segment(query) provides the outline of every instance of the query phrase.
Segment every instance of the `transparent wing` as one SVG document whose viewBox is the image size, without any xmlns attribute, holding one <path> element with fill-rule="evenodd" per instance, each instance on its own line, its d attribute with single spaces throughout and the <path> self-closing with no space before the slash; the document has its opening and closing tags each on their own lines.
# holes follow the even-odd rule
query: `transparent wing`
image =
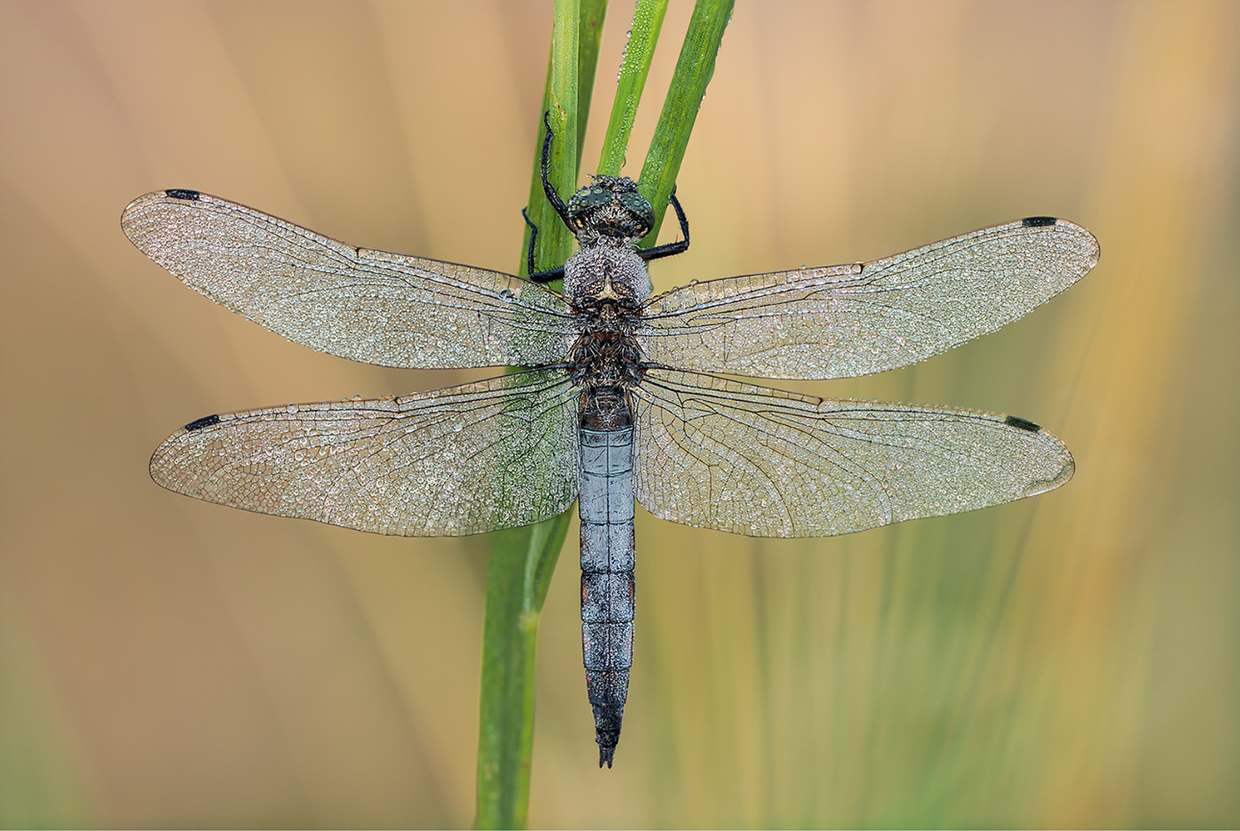
<svg viewBox="0 0 1240 831">
<path fill-rule="evenodd" d="M 635 498 L 654 515 L 675 522 L 753 536 L 806 537 L 849 533 L 904 520 L 976 509 L 1038 494 L 1069 481 L 1075 468 L 1069 451 L 1057 438 L 1024 419 L 967 410 L 883 402 L 822 399 L 763 388 L 711 376 L 651 369 L 633 393 L 637 403 Z"/>
<path fill-rule="evenodd" d="M 694 284 L 672 290 L 648 303 L 637 336 L 649 361 L 668 366 L 762 377 L 817 379 L 860 376 L 914 363 L 1011 322 L 1075 283 L 1096 264 L 1100 253 L 1097 241 L 1086 229 L 1067 221 L 1046 217 L 1026 219 L 977 231 L 877 261 L 737 277 Z"/>
<path fill-rule="evenodd" d="M 539 370 L 406 397 L 299 405 L 206 417 L 175 433 L 156 450 L 150 465 L 152 477 L 165 488 L 201 499 L 266 514 L 310 519 L 369 532 L 408 536 L 455 536 L 535 523 L 564 511 L 576 498 L 578 486 L 577 392 L 561 371 Z"/>
<path fill-rule="evenodd" d="M 354 360 L 394 367 L 433 368 L 550 364 L 562 359 L 568 347 L 570 325 L 562 298 L 541 286 L 498 272 L 350 246 L 250 208 L 199 192 L 174 190 L 151 193 L 134 200 L 122 214 L 122 229 L 137 248 L 192 288 L 233 311 L 296 343 Z"/>
</svg>

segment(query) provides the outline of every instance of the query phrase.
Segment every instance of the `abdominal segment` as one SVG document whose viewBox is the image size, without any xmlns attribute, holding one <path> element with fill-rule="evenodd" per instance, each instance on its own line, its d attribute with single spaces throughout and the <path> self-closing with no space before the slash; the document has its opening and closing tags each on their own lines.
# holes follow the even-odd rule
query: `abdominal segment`
<svg viewBox="0 0 1240 831">
<path fill-rule="evenodd" d="M 634 506 L 632 472 L 632 426 L 609 430 L 582 429 L 580 494 L 583 646 L 589 700 L 593 708 L 601 763 L 610 766 L 619 737 L 633 653 L 634 587 Z"/>
</svg>

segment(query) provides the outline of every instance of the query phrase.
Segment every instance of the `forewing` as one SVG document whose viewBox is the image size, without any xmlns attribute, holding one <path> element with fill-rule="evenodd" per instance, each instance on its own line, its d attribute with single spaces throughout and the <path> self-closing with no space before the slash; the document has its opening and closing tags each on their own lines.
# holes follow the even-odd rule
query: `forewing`
<svg viewBox="0 0 1240 831">
<path fill-rule="evenodd" d="M 968 410 L 884 402 L 819 399 L 692 373 L 651 370 L 633 391 L 636 401 L 636 499 L 655 516 L 688 525 L 762 537 L 811 537 L 850 533 L 903 520 L 976 509 L 1042 493 L 1068 482 L 1074 470 L 1071 454 L 1059 439 L 1024 419 Z"/>
<path fill-rule="evenodd" d="M 266 514 L 309 519 L 375 533 L 409 536 L 455 536 L 535 523 L 564 511 L 576 498 L 578 485 L 577 392 L 562 372 L 532 371 L 437 391 L 393 398 L 299 405 L 206 417 L 175 433 L 156 450 L 150 465 L 152 477 L 163 487 L 201 499 Z"/>
<path fill-rule="evenodd" d="M 1100 253 L 1097 241 L 1086 229 L 1065 220 L 1033 218 L 984 229 L 873 262 L 752 275 L 692 284 L 657 297 L 647 306 L 637 335 L 648 360 L 666 366 L 760 377 L 820 379 L 866 375 L 914 363 L 1011 322 L 1075 283 L 1096 264 Z"/>
<path fill-rule="evenodd" d="M 199 293 L 294 342 L 349 359 L 393 367 L 448 368 L 504 365 L 545 365 L 561 360 L 567 350 L 570 326 L 562 298 L 540 286 L 499 272 L 350 246 L 242 205 L 193 191 L 160 191 L 135 199 L 122 214 L 122 228 L 137 248 Z"/>
</svg>

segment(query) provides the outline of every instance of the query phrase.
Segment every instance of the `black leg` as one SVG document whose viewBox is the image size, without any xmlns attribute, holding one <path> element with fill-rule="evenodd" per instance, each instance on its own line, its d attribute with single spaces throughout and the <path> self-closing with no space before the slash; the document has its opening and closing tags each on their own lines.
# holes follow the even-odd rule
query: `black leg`
<svg viewBox="0 0 1240 831">
<path fill-rule="evenodd" d="M 562 267 L 542 272 L 535 271 L 535 250 L 538 228 L 528 217 L 527 211 L 523 208 L 522 215 L 524 220 L 531 230 L 529 244 L 527 252 L 527 279 L 539 283 L 547 283 L 564 278 L 564 268 Z"/>
<path fill-rule="evenodd" d="M 688 250 L 690 243 L 689 228 L 686 216 L 675 194 L 674 186 L 669 200 L 677 216 L 683 240 L 659 246 L 637 250 L 640 256 L 647 261 L 681 253 Z"/>
<path fill-rule="evenodd" d="M 564 279 L 564 267 L 559 268 L 547 271 L 531 274 L 529 278 L 532 282 L 544 284 Z"/>
<path fill-rule="evenodd" d="M 529 219 L 527 209 L 523 208 L 521 212 L 526 225 L 530 228 L 530 237 L 527 252 L 527 275 L 531 276 L 537 273 L 535 266 L 535 251 L 538 229 L 536 225 Z"/>
<path fill-rule="evenodd" d="M 541 156 L 541 177 L 543 186 L 547 199 L 568 228 L 573 232 L 573 227 L 569 219 L 566 205 L 549 180 L 549 166 L 551 147 L 554 135 L 549 120 L 549 110 L 544 112 L 545 133 Z"/>
<path fill-rule="evenodd" d="M 554 135 L 549 119 L 549 111 L 544 111 L 545 134 L 541 154 L 540 174 L 545 195 L 555 211 L 571 232 L 575 232 L 568 215 L 567 206 L 549 180 L 549 167 L 551 148 Z M 535 270 L 535 255 L 538 227 L 529 219 L 527 211 L 523 208 L 522 215 L 531 232 L 528 250 L 527 268 L 528 280 L 539 283 L 547 283 L 564 278 L 564 270 L 562 266 L 555 269 L 540 272 Z"/>
</svg>

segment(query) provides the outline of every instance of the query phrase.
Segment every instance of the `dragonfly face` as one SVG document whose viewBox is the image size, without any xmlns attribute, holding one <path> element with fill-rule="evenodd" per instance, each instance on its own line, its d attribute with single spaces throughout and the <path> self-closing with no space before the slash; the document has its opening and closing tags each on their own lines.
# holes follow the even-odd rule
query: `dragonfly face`
<svg viewBox="0 0 1240 831">
<path fill-rule="evenodd" d="M 525 370 L 468 385 L 406 396 L 278 407 L 198 418 L 168 438 L 151 457 L 152 478 L 171 490 L 225 505 L 385 534 L 416 536 L 466 535 L 543 521 L 578 503 L 581 520 L 583 650 L 601 763 L 611 764 L 626 698 L 634 632 L 634 500 L 663 520 L 753 536 L 802 537 L 844 534 L 903 520 L 985 507 L 1052 490 L 1072 477 L 1073 459 L 1062 442 L 1027 419 L 946 407 L 818 398 L 756 386 L 709 373 L 812 380 L 863 375 L 914 363 L 1014 320 L 1079 280 L 1098 261 L 1098 243 L 1087 230 L 1064 220 L 1036 217 L 987 228 L 877 261 L 750 275 L 692 284 L 653 298 L 644 260 L 686 248 L 688 224 L 674 199 L 686 243 L 639 251 L 634 244 L 651 228 L 653 212 L 629 179 L 600 177 L 568 200 L 551 199 L 580 245 L 563 269 L 564 294 L 503 273 L 350 246 L 235 203 L 189 190 L 164 190 L 135 199 L 122 214 L 122 229 L 137 247 L 192 288 L 292 341 L 353 360 L 412 369 L 523 365 Z"/>
<path fill-rule="evenodd" d="M 628 240 L 640 240 L 650 231 L 654 221 L 653 211 L 648 201 L 638 193 L 636 183 L 626 177 L 596 176 L 592 184 L 578 190 L 566 203 L 567 222 L 580 243 L 590 245 L 599 236 Z"/>
</svg>

